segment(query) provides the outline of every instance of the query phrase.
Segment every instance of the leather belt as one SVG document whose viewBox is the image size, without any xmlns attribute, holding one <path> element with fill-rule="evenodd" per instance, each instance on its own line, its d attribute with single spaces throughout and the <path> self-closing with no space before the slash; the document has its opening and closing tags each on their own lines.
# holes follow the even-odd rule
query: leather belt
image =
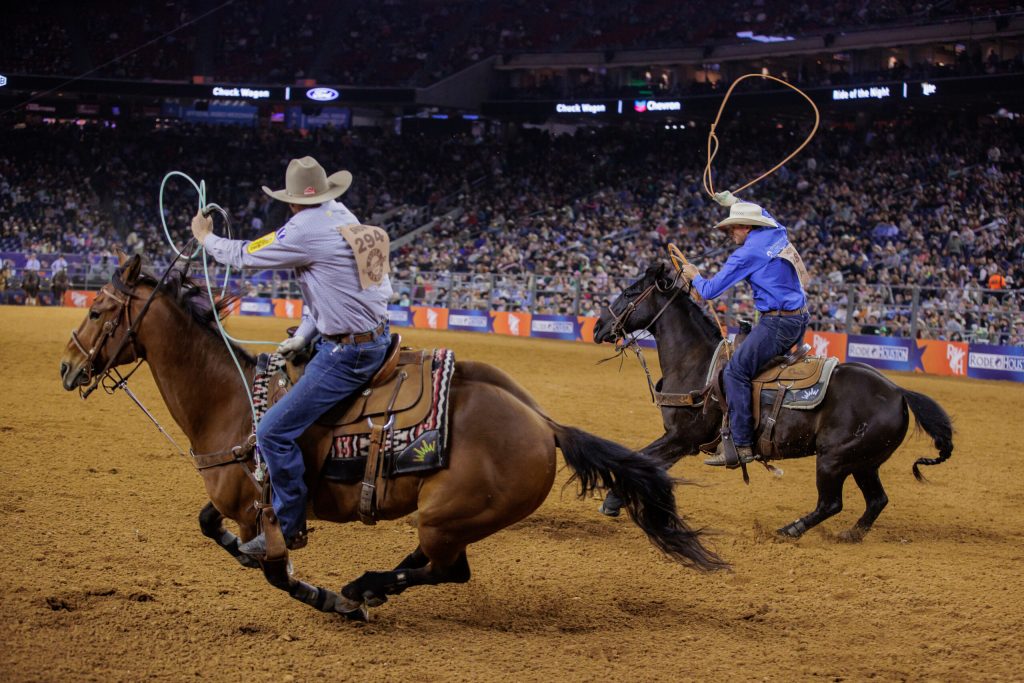
<svg viewBox="0 0 1024 683">
<path fill-rule="evenodd" d="M 343 345 L 365 343 L 373 340 L 384 333 L 387 323 L 383 320 L 377 327 L 369 331 L 357 333 L 347 333 L 331 335 L 332 334 L 321 334 L 322 338 L 334 343 Z"/>
<path fill-rule="evenodd" d="M 804 313 L 806 309 L 804 308 L 798 308 L 800 309 L 788 310 L 782 310 L 776 309 L 765 311 L 760 314 L 763 316 L 786 316 L 784 317 L 800 315 Z"/>
</svg>

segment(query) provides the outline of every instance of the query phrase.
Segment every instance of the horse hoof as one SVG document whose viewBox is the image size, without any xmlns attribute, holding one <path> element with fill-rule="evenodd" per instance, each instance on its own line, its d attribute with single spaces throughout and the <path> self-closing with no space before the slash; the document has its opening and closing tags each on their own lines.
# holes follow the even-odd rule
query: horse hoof
<svg viewBox="0 0 1024 683">
<path fill-rule="evenodd" d="M 866 531 L 857 527 L 852 528 L 841 532 L 838 536 L 838 541 L 845 543 L 858 543 L 862 541 L 865 535 Z"/>
<path fill-rule="evenodd" d="M 776 533 L 784 538 L 791 539 L 796 539 L 800 538 L 802 534 L 794 527 L 791 524 L 776 530 Z"/>
<path fill-rule="evenodd" d="M 354 610 L 340 612 L 341 616 L 348 620 L 365 623 L 369 622 L 369 612 L 366 605 L 362 605 Z"/>
<path fill-rule="evenodd" d="M 367 591 L 363 593 L 364 604 L 369 607 L 378 607 L 384 604 L 388 599 L 386 595 L 378 595 L 370 591 Z"/>
<path fill-rule="evenodd" d="M 259 568 L 260 566 L 259 562 L 255 559 L 248 555 L 240 554 L 235 558 L 242 567 L 247 568 Z"/>
<path fill-rule="evenodd" d="M 610 517 L 618 517 L 620 514 L 620 507 L 608 506 L 606 502 L 602 502 L 601 506 L 599 508 L 599 512 L 603 515 Z"/>
</svg>

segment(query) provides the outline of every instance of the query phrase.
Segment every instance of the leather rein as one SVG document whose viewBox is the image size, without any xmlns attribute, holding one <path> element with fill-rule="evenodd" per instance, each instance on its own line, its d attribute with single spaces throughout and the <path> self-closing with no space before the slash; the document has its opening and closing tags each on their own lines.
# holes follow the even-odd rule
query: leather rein
<svg viewBox="0 0 1024 683">
<path fill-rule="evenodd" d="M 683 278 L 680 270 L 676 269 L 672 281 L 665 287 L 657 278 L 634 299 L 629 302 L 620 315 L 614 316 L 610 331 L 615 336 L 617 352 L 614 356 L 598 362 L 602 363 L 622 355 L 628 350 L 632 350 L 637 357 L 645 373 L 652 401 L 659 407 L 688 407 L 699 408 L 704 405 L 710 387 L 706 387 L 681 394 L 661 392 L 657 390 L 649 369 L 638 342 L 638 336 L 643 333 L 648 333 L 655 324 L 681 293 L 690 295 L 692 291 L 692 283 Z M 626 321 L 642 302 L 656 291 L 662 293 L 673 292 L 644 329 L 628 337 L 625 328 Z"/>
</svg>

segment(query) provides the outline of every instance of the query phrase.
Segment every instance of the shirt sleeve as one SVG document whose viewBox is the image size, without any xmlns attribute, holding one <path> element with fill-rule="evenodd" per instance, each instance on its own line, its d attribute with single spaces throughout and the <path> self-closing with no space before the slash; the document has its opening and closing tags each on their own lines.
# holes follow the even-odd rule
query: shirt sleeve
<svg viewBox="0 0 1024 683">
<path fill-rule="evenodd" d="M 311 339 L 316 331 L 316 326 L 314 318 L 315 314 L 315 310 L 307 300 L 303 306 L 300 325 L 296 331 L 295 336 L 303 337 L 307 342 Z"/>
<path fill-rule="evenodd" d="M 296 229 L 289 223 L 285 227 L 252 241 L 242 240 L 231 240 L 211 234 L 205 241 L 204 246 L 209 254 L 220 263 L 237 268 L 294 268 L 309 265 L 311 261 L 310 254 L 294 233 Z"/>
<path fill-rule="evenodd" d="M 753 272 L 755 263 L 746 250 L 741 247 L 731 254 L 722 268 L 714 277 L 709 279 L 702 276 L 697 276 L 692 283 L 697 292 L 705 299 L 715 299 L 727 290 L 746 278 Z"/>
</svg>

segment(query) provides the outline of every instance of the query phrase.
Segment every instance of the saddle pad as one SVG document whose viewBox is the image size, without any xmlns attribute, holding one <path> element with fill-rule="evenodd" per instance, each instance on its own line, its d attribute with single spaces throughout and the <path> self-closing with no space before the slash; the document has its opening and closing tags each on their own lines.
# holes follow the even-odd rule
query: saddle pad
<svg viewBox="0 0 1024 683">
<path fill-rule="evenodd" d="M 450 386 L 455 367 L 454 351 L 442 348 L 433 350 L 431 377 L 432 405 L 425 419 L 418 424 L 404 429 L 391 429 L 385 435 L 383 450 L 385 477 L 391 477 L 409 474 L 420 474 L 446 468 L 448 463 L 448 434 Z M 370 450 L 370 434 L 337 435 L 322 469 L 323 476 L 336 481 L 356 481 L 362 478 L 362 469 L 357 462 L 365 463 Z"/>
<path fill-rule="evenodd" d="M 838 363 L 838 358 L 830 357 L 823 364 L 822 372 L 819 381 L 810 387 L 787 391 L 782 407 L 797 410 L 810 410 L 817 407 L 825 397 L 833 371 Z M 761 391 L 761 403 L 762 415 L 766 410 L 770 412 L 776 398 L 777 389 L 766 389 Z"/>
</svg>

